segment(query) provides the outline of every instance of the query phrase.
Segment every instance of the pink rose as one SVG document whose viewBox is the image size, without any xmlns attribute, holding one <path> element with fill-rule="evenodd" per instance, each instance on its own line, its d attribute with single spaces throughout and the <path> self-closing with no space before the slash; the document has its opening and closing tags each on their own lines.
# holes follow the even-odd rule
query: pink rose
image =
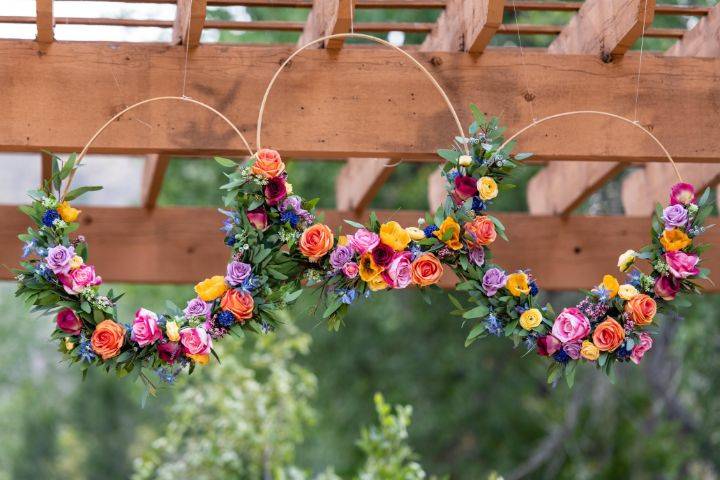
<svg viewBox="0 0 720 480">
<path fill-rule="evenodd" d="M 248 220 L 256 229 L 261 230 L 265 230 L 268 226 L 268 218 L 267 214 L 264 209 L 261 207 L 247 212 L 247 216 Z"/>
<path fill-rule="evenodd" d="M 552 335 L 563 343 L 571 342 L 575 340 L 580 340 L 586 338 L 590 331 L 590 325 L 589 321 L 578 308 L 573 307 L 571 308 L 566 308 L 558 315 L 553 324 L 552 329 Z"/>
<path fill-rule="evenodd" d="M 157 341 L 162 339 L 162 332 L 158 324 L 158 316 L 153 312 L 143 308 L 141 308 L 136 312 L 132 327 L 131 340 L 137 343 L 140 347 L 144 347 Z"/>
<path fill-rule="evenodd" d="M 654 285 L 654 294 L 666 301 L 670 301 L 674 299 L 680 288 L 680 284 L 678 280 L 671 276 L 664 275 L 659 277 L 656 281 Z"/>
<path fill-rule="evenodd" d="M 94 266 L 90 265 L 82 265 L 76 269 L 72 270 L 67 274 L 60 274 L 58 277 L 66 292 L 70 294 L 79 294 L 86 288 L 102 284 L 102 279 L 100 276 L 96 275 Z"/>
<path fill-rule="evenodd" d="M 653 341 L 650 335 L 645 332 L 639 333 L 639 343 L 635 345 L 630 356 L 631 361 L 635 363 L 635 364 L 639 364 L 645 353 L 651 349 L 653 345 Z"/>
<path fill-rule="evenodd" d="M 194 355 L 205 355 L 210 353 L 212 346 L 212 339 L 205 329 L 201 327 L 196 327 L 194 328 L 185 328 L 180 331 L 180 343 L 182 344 L 185 354 Z"/>
<path fill-rule="evenodd" d="M 357 253 L 361 255 L 374 249 L 378 245 L 380 240 L 378 235 L 365 229 L 359 229 L 352 235 L 347 236 L 349 244 Z"/>
<path fill-rule="evenodd" d="M 688 278 L 688 277 L 697 275 L 701 272 L 697 266 L 700 257 L 694 254 L 689 254 L 679 251 L 672 251 L 666 253 L 664 256 L 669 268 L 671 274 L 676 278 Z"/>
<path fill-rule="evenodd" d="M 393 288 L 400 289 L 405 288 L 412 282 L 412 253 L 407 251 L 396 253 L 386 269 L 383 273 L 383 277 L 388 284 Z"/>
<path fill-rule="evenodd" d="M 683 205 L 688 205 L 695 202 L 695 191 L 694 186 L 688 183 L 677 183 L 671 188 L 670 201 L 670 205 L 682 204 Z"/>
<path fill-rule="evenodd" d="M 355 262 L 347 262 L 342 268 L 343 273 L 346 277 L 351 279 L 356 278 L 359 272 L 359 267 L 357 263 Z"/>
<path fill-rule="evenodd" d="M 65 333 L 73 335 L 78 335 L 81 333 L 82 325 L 82 321 L 72 309 L 67 308 L 60 311 L 57 315 L 56 319 L 57 327 Z"/>
</svg>

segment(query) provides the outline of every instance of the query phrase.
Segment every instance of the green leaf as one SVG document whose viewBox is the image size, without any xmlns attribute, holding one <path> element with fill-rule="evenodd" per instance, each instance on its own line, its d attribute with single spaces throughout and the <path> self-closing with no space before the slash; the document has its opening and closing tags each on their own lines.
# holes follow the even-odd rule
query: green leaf
<svg viewBox="0 0 720 480">
<path fill-rule="evenodd" d="M 237 163 L 232 160 L 222 157 L 214 157 L 214 160 L 221 165 L 221 166 L 230 168 L 235 167 L 238 165 Z"/>
<path fill-rule="evenodd" d="M 293 302 L 303 293 L 303 289 L 300 289 L 293 292 L 289 292 L 285 294 L 283 299 L 285 303 L 289 303 L 288 304 Z"/>
<path fill-rule="evenodd" d="M 486 323 L 482 322 L 473 327 L 473 328 L 468 335 L 465 342 L 465 347 L 467 347 L 482 334 L 486 331 Z"/>
<path fill-rule="evenodd" d="M 484 125 L 488 122 L 484 114 L 475 104 L 471 104 L 470 109 L 474 119 L 476 123 L 480 125 Z"/>
<path fill-rule="evenodd" d="M 443 149 L 439 149 L 437 152 L 439 156 L 449 162 L 457 162 L 457 161 L 461 155 L 461 152 L 455 150 Z"/>
<path fill-rule="evenodd" d="M 359 229 L 365 229 L 365 227 L 363 224 L 353 221 L 345 219 L 344 222 L 353 227 Z"/>
<path fill-rule="evenodd" d="M 71 201 L 88 192 L 101 190 L 104 187 L 100 186 L 84 186 L 70 191 L 65 197 L 64 200 Z"/>
<path fill-rule="evenodd" d="M 479 305 L 467 311 L 463 314 L 463 318 L 470 319 L 478 318 L 486 316 L 489 312 L 488 306 L 484 305 Z"/>
<path fill-rule="evenodd" d="M 67 178 L 70 174 L 75 166 L 76 159 L 76 155 L 77 154 L 73 153 L 64 164 L 58 175 L 60 180 Z"/>
</svg>

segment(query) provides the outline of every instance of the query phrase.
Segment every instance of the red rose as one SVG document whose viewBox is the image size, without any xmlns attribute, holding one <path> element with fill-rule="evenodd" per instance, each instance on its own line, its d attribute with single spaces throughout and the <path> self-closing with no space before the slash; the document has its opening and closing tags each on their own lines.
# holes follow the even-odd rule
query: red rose
<svg viewBox="0 0 720 480">
<path fill-rule="evenodd" d="M 82 323 L 80 319 L 72 309 L 67 308 L 60 311 L 57 315 L 56 319 L 57 327 L 65 333 L 73 335 L 78 335 L 81 333 Z"/>
<path fill-rule="evenodd" d="M 181 351 L 181 345 L 177 342 L 165 341 L 157 343 L 157 349 L 161 360 L 169 364 L 173 364 L 179 355 Z"/>
<path fill-rule="evenodd" d="M 544 356 L 550 356 L 557 352 L 561 348 L 562 344 L 557 338 L 552 335 L 545 335 L 537 339 L 537 354 Z"/>
<path fill-rule="evenodd" d="M 267 214 L 264 209 L 261 207 L 247 212 L 247 216 L 248 220 L 256 229 L 261 230 L 265 230 L 268 225 L 268 218 Z"/>
<path fill-rule="evenodd" d="M 393 259 L 395 252 L 393 248 L 383 243 L 379 243 L 372 251 L 372 255 L 373 259 L 377 265 L 383 267 L 387 267 Z"/>
<path fill-rule="evenodd" d="M 454 181 L 455 189 L 453 195 L 455 202 L 459 204 L 468 199 L 474 196 L 478 193 L 477 186 L 477 182 L 472 176 L 457 176 Z"/>
<path fill-rule="evenodd" d="M 281 201 L 287 196 L 287 191 L 286 184 L 284 179 L 280 177 L 275 177 L 270 179 L 264 189 L 264 193 L 265 195 L 267 204 L 271 206 L 277 205 Z"/>
</svg>

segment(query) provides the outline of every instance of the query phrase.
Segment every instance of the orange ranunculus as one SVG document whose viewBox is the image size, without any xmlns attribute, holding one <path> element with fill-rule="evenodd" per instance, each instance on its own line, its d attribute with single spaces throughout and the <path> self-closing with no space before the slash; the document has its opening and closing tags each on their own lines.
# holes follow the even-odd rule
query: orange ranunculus
<svg viewBox="0 0 720 480">
<path fill-rule="evenodd" d="M 236 320 L 242 323 L 246 320 L 251 318 L 253 314 L 254 302 L 252 295 L 249 293 L 240 291 L 232 288 L 225 293 L 221 301 L 221 308 L 230 312 L 234 315 Z"/>
<path fill-rule="evenodd" d="M 592 339 L 594 344 L 598 350 L 611 352 L 617 349 L 622 343 L 625 337 L 625 329 L 613 318 L 609 316 L 595 328 Z"/>
<path fill-rule="evenodd" d="M 677 228 L 669 230 L 664 230 L 660 240 L 660 242 L 666 251 L 676 251 L 684 249 L 692 243 L 692 240 L 681 230 Z"/>
<path fill-rule="evenodd" d="M 359 266 L 359 274 L 361 279 L 366 282 L 371 282 L 374 278 L 378 277 L 383 270 L 383 267 L 377 265 L 374 260 L 372 255 L 370 252 L 366 252 L 360 257 Z"/>
<path fill-rule="evenodd" d="M 657 311 L 657 307 L 656 303 L 652 298 L 645 294 L 639 294 L 628 300 L 625 306 L 625 310 L 636 324 L 642 326 L 649 325 L 652 321 Z"/>
<path fill-rule="evenodd" d="M 119 353 L 124 343 L 125 331 L 124 327 L 110 319 L 106 319 L 99 323 L 92 335 L 91 340 L 91 345 L 94 352 L 101 356 L 104 361 L 115 356 Z"/>
<path fill-rule="evenodd" d="M 411 274 L 412 282 L 417 285 L 422 287 L 436 284 L 439 280 L 443 273 L 443 266 L 437 257 L 433 254 L 428 252 L 421 255 L 412 263 Z"/>
<path fill-rule="evenodd" d="M 460 226 L 453 217 L 446 217 L 445 219 L 439 227 L 439 229 L 434 232 L 434 235 L 443 242 L 450 248 L 454 250 L 458 250 L 462 248 L 462 244 L 459 239 L 460 233 Z M 449 231 L 451 234 L 447 239 Z"/>
<path fill-rule="evenodd" d="M 479 248 L 482 246 L 488 245 L 495 241 L 497 237 L 494 223 L 486 216 L 476 216 L 471 222 L 467 222 L 464 224 L 465 234 L 465 239 L 468 245 L 472 248 Z"/>
<path fill-rule="evenodd" d="M 199 282 L 194 288 L 195 291 L 201 299 L 207 302 L 210 302 L 218 298 L 224 294 L 228 287 L 223 276 L 217 275 Z"/>
<path fill-rule="evenodd" d="M 323 224 L 315 224 L 308 228 L 303 232 L 299 241 L 299 248 L 302 254 L 314 262 L 318 260 L 333 248 L 334 240 L 333 234 L 329 227 Z"/>
<path fill-rule="evenodd" d="M 390 221 L 381 225 L 379 233 L 380 240 L 387 245 L 391 247 L 396 251 L 401 251 L 405 249 L 411 240 L 409 233 L 405 229 L 401 227 L 399 223 L 394 221 Z"/>
<path fill-rule="evenodd" d="M 280 155 L 277 151 L 270 149 L 261 149 L 256 154 L 256 158 L 255 162 L 252 166 L 251 171 L 253 174 L 262 176 L 268 178 L 274 178 L 285 172 L 285 165 L 281 159 Z"/>
<path fill-rule="evenodd" d="M 59 206 L 58 204 L 57 210 L 61 217 L 63 221 L 67 223 L 71 223 L 76 221 L 79 215 L 82 211 L 72 207 L 69 202 L 63 201 Z"/>
<path fill-rule="evenodd" d="M 378 291 L 382 290 L 387 289 L 389 285 L 387 283 L 384 279 L 382 275 L 377 275 L 367 282 L 368 288 L 372 291 Z"/>
</svg>

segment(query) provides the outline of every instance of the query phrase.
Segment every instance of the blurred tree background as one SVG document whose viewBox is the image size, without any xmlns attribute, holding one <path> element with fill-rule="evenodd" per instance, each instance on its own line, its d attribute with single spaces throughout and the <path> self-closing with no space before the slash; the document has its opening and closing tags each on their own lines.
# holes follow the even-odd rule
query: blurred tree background
<svg viewBox="0 0 720 480">
<path fill-rule="evenodd" d="M 620 369 L 616 386 L 590 367 L 582 368 L 574 389 L 546 384 L 543 363 L 512 349 L 506 340 L 491 338 L 464 348 L 465 334 L 445 295 L 434 295 L 429 307 L 414 290 L 375 295 L 353 306 L 340 332 L 329 332 L 313 312 L 311 296 L 289 313 L 292 338 L 282 335 L 229 341 L 223 347 L 224 364 L 207 366 L 141 406 L 142 386 L 92 372 L 83 384 L 79 371 L 58 363 L 59 357 L 47 339 L 51 320 L 31 318 L 12 294 L 13 284 L 0 283 L 0 361 L 0 480 L 26 479 L 227 478 L 258 479 L 421 478 L 421 472 L 456 479 L 485 478 L 496 470 L 506 479 L 527 478 L 560 479 L 628 478 L 639 479 L 716 479 L 720 470 L 720 330 L 717 324 L 720 296 L 708 295 L 689 308 L 685 318 L 664 318 L 662 334 L 640 367 Z M 222 171 L 213 161 L 173 159 L 159 200 L 162 205 L 219 205 Z M 433 165 L 400 164 L 373 203 L 374 208 L 427 209 L 426 184 Z M 309 197 L 321 196 L 321 207 L 334 207 L 334 181 L 341 163 L 291 161 L 287 167 L 296 191 Z M 128 319 L 139 305 L 162 312 L 166 298 L 183 305 L 193 294 L 190 286 L 116 285 L 127 293 L 121 304 L 121 315 Z M 437 11 L 359 10 L 355 21 L 434 21 Z M 517 189 L 502 196 L 492 207 L 497 210 L 526 211 L 525 183 L 540 167 L 518 168 Z M 618 178 L 589 199 L 583 209 L 592 213 L 620 212 Z M 295 41 L 297 34 L 221 33 L 221 42 Z M 254 19 L 303 20 L 305 10 L 249 9 Z M 518 22 L 567 22 L 568 15 L 518 12 Z M 375 392 L 382 392 L 389 403 L 413 405 L 412 425 L 408 430 L 409 410 L 371 402 Z M 557 306 L 578 300 L 577 293 L 554 293 L 546 296 Z M 676 27 L 688 19 L 658 16 L 657 26 Z M 548 37 L 523 38 L 523 46 L 545 46 Z M 655 51 L 667 48 L 666 41 L 649 39 L 644 47 Z M 495 37 L 494 45 L 513 45 L 517 38 L 509 35 Z M 225 10 L 209 9 L 212 18 L 228 18 Z M 408 34 L 405 43 L 417 43 L 420 39 Z M 511 11 L 505 23 L 515 22 Z M 390 473 L 381 469 L 394 464 Z"/>
</svg>

